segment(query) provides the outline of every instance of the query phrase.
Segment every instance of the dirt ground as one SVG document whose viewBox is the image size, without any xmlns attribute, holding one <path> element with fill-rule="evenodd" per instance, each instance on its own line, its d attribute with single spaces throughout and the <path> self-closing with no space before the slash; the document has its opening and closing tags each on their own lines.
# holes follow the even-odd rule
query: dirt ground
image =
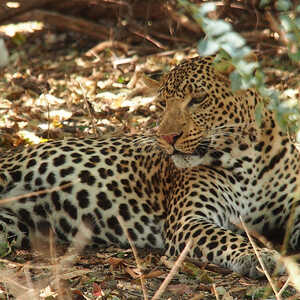
<svg viewBox="0 0 300 300">
<path fill-rule="evenodd" d="M 122 45 L 103 44 L 95 53 L 89 51 L 96 43 L 77 34 L 61 32 L 48 29 L 33 28 L 31 33 L 19 33 L 6 41 L 11 56 L 10 65 L 0 70 L 0 151 L 14 147 L 41 142 L 50 139 L 61 139 L 67 136 L 81 137 L 110 135 L 121 133 L 151 132 L 159 121 L 159 114 L 152 102 L 155 92 L 146 86 L 143 74 L 154 79 L 158 79 L 182 59 L 196 55 L 195 46 L 181 50 L 167 51 L 153 55 L 137 55 L 133 46 L 126 50 Z M 141 283 L 139 270 L 132 249 L 127 250 L 114 248 L 80 251 L 73 247 L 58 246 L 48 249 L 37 247 L 31 251 L 12 250 L 1 254 L 0 269 L 0 299 L 122 299 L 146 299 L 145 292 L 150 300 L 169 273 L 173 263 L 159 253 L 148 249 L 139 250 L 138 255 L 144 276 L 144 289 Z M 251 280 L 212 265 L 206 265 L 193 261 L 186 261 L 181 266 L 159 299 L 224 299 L 275 299 L 266 280 Z M 265 61 L 268 78 L 268 82 L 282 90 L 289 88 L 299 89 L 299 70 L 277 69 L 276 61 Z M 294 288 L 290 285 L 282 295 L 282 299 L 300 299 Z M 284 276 L 275 280 L 278 288 L 282 287 L 288 278 Z"/>
</svg>

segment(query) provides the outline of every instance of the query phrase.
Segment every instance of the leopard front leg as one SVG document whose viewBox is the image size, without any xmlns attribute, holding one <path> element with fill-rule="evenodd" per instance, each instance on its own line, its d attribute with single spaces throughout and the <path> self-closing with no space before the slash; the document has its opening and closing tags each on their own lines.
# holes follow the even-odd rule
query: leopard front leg
<svg viewBox="0 0 300 300">
<path fill-rule="evenodd" d="M 300 249 L 300 202 L 298 199 L 297 201 L 294 205 L 293 203 L 289 209 L 290 213 L 290 215 L 287 222 L 284 227 L 285 229 L 285 234 L 288 241 L 288 247 L 293 250 L 299 251 Z"/>
<path fill-rule="evenodd" d="M 193 258 L 212 263 L 228 268 L 237 273 L 248 276 L 252 278 L 257 278 L 265 276 L 257 269 L 259 262 L 252 246 L 247 239 L 226 229 L 220 227 L 212 222 L 201 217 L 187 216 L 174 220 L 174 215 L 171 215 L 165 226 L 166 250 L 166 254 L 170 256 L 178 256 L 183 250 L 188 240 L 192 239 L 192 245 L 188 255 Z M 270 275 L 275 271 L 279 274 L 285 273 L 283 266 L 279 264 L 279 255 L 276 251 L 264 248 L 260 248 L 259 253 Z"/>
</svg>

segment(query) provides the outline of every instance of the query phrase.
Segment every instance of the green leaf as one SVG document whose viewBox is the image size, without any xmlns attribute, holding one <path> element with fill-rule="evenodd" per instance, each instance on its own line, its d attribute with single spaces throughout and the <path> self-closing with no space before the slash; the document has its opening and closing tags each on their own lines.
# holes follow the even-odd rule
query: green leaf
<svg viewBox="0 0 300 300">
<path fill-rule="evenodd" d="M 242 59 L 251 52 L 251 50 L 248 46 L 244 46 L 244 47 L 238 49 L 229 44 L 225 44 L 221 46 L 223 50 L 224 50 L 232 57 L 233 61 L 238 61 Z"/>
<path fill-rule="evenodd" d="M 278 91 L 271 88 L 269 88 L 263 87 L 265 88 L 260 88 L 259 91 L 263 96 L 271 98 L 272 102 L 271 100 L 270 106 L 275 105 L 277 107 L 280 102 L 279 98 L 279 94 Z M 270 109 L 272 109 L 275 107 L 273 106 L 274 107 Z"/>
<path fill-rule="evenodd" d="M 235 65 L 239 74 L 246 76 L 248 75 L 252 75 L 253 71 L 258 67 L 258 63 L 254 62 L 247 62 L 243 60 L 241 60 L 236 64 Z"/>
<path fill-rule="evenodd" d="M 295 62 L 299 62 L 300 60 L 300 48 L 296 53 L 292 53 L 289 51 L 288 55 L 291 59 L 291 60 Z"/>
<path fill-rule="evenodd" d="M 228 53 L 231 57 L 235 57 L 234 56 L 236 52 L 236 48 L 231 45 L 227 43 L 223 44 L 223 45 L 221 44 L 222 49 L 226 51 L 226 53 Z"/>
<path fill-rule="evenodd" d="M 206 2 L 208 3 L 204 3 L 199 9 L 199 13 L 203 16 L 204 16 L 208 13 L 216 10 L 216 3 L 212 2 Z"/>
<path fill-rule="evenodd" d="M 239 73 L 235 71 L 231 73 L 230 76 L 231 83 L 231 87 L 233 91 L 240 90 L 242 86 L 242 79 Z"/>
<path fill-rule="evenodd" d="M 263 102 L 259 103 L 256 107 L 255 112 L 255 119 L 259 127 L 261 126 L 262 122 L 262 112 L 264 108 L 264 103 Z"/>
<path fill-rule="evenodd" d="M 223 34 L 232 30 L 232 26 L 228 23 L 222 20 L 211 20 L 206 18 L 203 24 L 203 29 L 206 33 L 207 34 L 215 37 Z"/>
<path fill-rule="evenodd" d="M 232 47 L 236 48 L 240 48 L 246 44 L 245 39 L 238 34 L 239 33 L 231 32 L 227 32 L 218 38 L 217 41 L 221 44 L 227 44 L 231 46 Z"/>
<path fill-rule="evenodd" d="M 300 18 L 296 18 L 294 21 L 295 24 L 299 31 L 300 29 Z M 299 12 L 300 12 L 300 11 L 299 10 Z"/>
<path fill-rule="evenodd" d="M 271 0 L 261 0 L 259 4 L 259 7 L 262 8 L 268 5 L 269 3 L 270 5 Z"/>
<path fill-rule="evenodd" d="M 275 4 L 276 9 L 279 11 L 286 11 L 290 9 L 291 7 L 292 6 L 290 1 L 288 0 L 277 0 Z"/>
<path fill-rule="evenodd" d="M 290 18 L 289 16 L 285 15 L 281 15 L 280 17 L 281 25 L 283 26 L 284 30 L 288 32 L 292 30 L 293 26 L 293 22 Z"/>
<path fill-rule="evenodd" d="M 265 79 L 264 73 L 260 70 L 259 69 L 255 71 L 256 86 L 257 85 L 259 87 L 264 85 Z"/>
<path fill-rule="evenodd" d="M 125 82 L 125 78 L 122 76 L 120 76 L 117 81 L 119 83 L 124 83 Z"/>
<path fill-rule="evenodd" d="M 198 44 L 197 49 L 200 55 L 205 56 L 211 55 L 215 53 L 219 50 L 220 46 L 219 43 L 218 43 L 211 39 L 207 39 L 205 40 L 201 40 Z"/>
<path fill-rule="evenodd" d="M 256 81 L 255 77 L 254 77 L 251 75 L 248 76 L 244 78 L 243 77 L 242 75 L 242 89 L 248 89 L 255 86 L 256 85 Z"/>
<path fill-rule="evenodd" d="M 26 36 L 23 34 L 19 32 L 17 32 L 12 38 L 13 42 L 18 46 L 19 46 L 25 43 L 26 41 Z"/>
</svg>

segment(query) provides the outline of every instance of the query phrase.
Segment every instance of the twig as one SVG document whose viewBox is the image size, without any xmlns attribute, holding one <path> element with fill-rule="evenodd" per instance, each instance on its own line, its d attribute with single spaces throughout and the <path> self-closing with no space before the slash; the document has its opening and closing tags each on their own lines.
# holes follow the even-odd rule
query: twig
<svg viewBox="0 0 300 300">
<path fill-rule="evenodd" d="M 288 286 L 288 285 L 290 282 L 290 277 L 288 277 L 288 278 L 278 293 L 279 296 L 283 295 L 282 294 Z"/>
<path fill-rule="evenodd" d="M 21 268 L 24 267 L 24 263 L 19 263 L 13 262 L 9 260 L 0 258 L 0 262 L 8 266 L 15 267 L 15 268 L 17 267 Z M 47 264 L 49 265 L 44 265 L 38 264 L 40 265 L 27 265 L 27 268 L 34 269 L 52 269 L 53 267 L 54 266 Z M 1 273 L 0 276 L 1 281 L 5 281 L 2 277 Z"/>
<path fill-rule="evenodd" d="M 173 50 L 169 50 L 153 54 L 148 55 L 148 57 L 154 56 L 155 57 L 162 57 L 172 55 L 178 52 L 178 51 L 187 52 L 185 51 L 189 51 L 194 48 L 190 47 L 185 47 L 185 48 Z"/>
<path fill-rule="evenodd" d="M 36 289 L 34 288 L 32 280 L 29 271 L 29 267 L 28 269 L 27 264 L 25 264 L 23 269 L 26 281 L 28 287 L 28 291 L 17 298 L 20 300 L 22 299 L 23 300 L 31 298 L 31 299 L 38 300 L 38 294 Z"/>
<path fill-rule="evenodd" d="M 93 115 L 91 111 L 89 102 L 88 102 L 85 90 L 83 88 L 82 84 L 80 80 L 77 80 L 78 84 L 79 84 L 82 91 L 82 92 L 84 99 L 84 100 L 88 113 L 89 116 L 92 124 L 93 130 L 95 137 L 99 137 L 99 136 L 95 123 Z"/>
<path fill-rule="evenodd" d="M 178 270 L 183 261 L 188 253 L 192 245 L 192 240 L 190 239 L 187 243 L 184 249 L 178 258 L 174 265 L 165 279 L 159 288 L 154 295 L 151 300 L 155 300 L 160 299 L 160 297 L 165 290 L 169 283 L 172 279 Z"/>
<path fill-rule="evenodd" d="M 4 275 L 0 275 L 1 284 L 6 284 L 10 293 L 14 293 L 17 297 L 15 298 L 20 299 L 19 295 L 23 295 L 25 294 L 27 295 L 31 293 L 33 291 L 28 287 L 26 286 L 17 279 L 15 273 L 15 276 L 8 274 L 4 271 L 2 269 L 1 273 L 5 274 Z M 8 292 L 6 292 L 7 295 L 7 299 L 9 299 Z M 30 297 L 26 299 L 29 299 L 33 297 Z M 24 268 L 24 263 L 23 266 Z"/>
<path fill-rule="evenodd" d="M 213 284 L 212 287 L 214 293 L 216 297 L 216 300 L 220 300 L 218 292 L 217 292 L 215 284 Z"/>
<path fill-rule="evenodd" d="M 98 24 L 91 22 L 81 18 L 78 18 L 44 10 L 36 9 L 19 16 L 18 19 L 23 21 L 34 20 L 46 23 L 65 30 L 69 30 L 73 31 L 78 32 L 91 37 L 97 39 L 107 40 L 109 36 L 109 32 L 107 28 Z"/>
<path fill-rule="evenodd" d="M 274 283 L 273 282 L 271 277 L 267 270 L 263 261 L 252 238 L 250 235 L 248 230 L 241 216 L 240 215 L 240 220 L 244 230 L 245 231 L 250 242 L 253 248 L 259 262 L 260 266 L 261 266 L 264 273 L 267 278 L 268 282 L 269 282 L 272 289 L 275 295 L 277 300 L 281 300 L 281 298 Z"/>
<path fill-rule="evenodd" d="M 144 275 L 142 271 L 142 267 L 138 255 L 136 248 L 129 234 L 126 226 L 121 217 L 118 214 L 117 218 L 121 226 L 124 231 L 127 238 L 131 247 L 137 264 L 137 268 L 140 275 L 141 286 L 142 288 L 144 299 L 144 300 L 148 300 L 148 296 L 146 288 L 145 283 Z"/>
<path fill-rule="evenodd" d="M 233 272 L 227 268 L 221 267 L 217 265 L 211 264 L 206 263 L 208 262 L 202 262 L 194 258 L 192 258 L 188 257 L 187 259 L 186 257 L 186 262 L 189 262 L 200 268 L 213 272 L 218 273 L 225 275 L 230 274 Z"/>
<path fill-rule="evenodd" d="M 191 41 L 187 39 L 182 38 L 169 35 L 162 33 L 157 31 L 151 30 L 151 33 L 152 35 L 165 40 L 176 42 L 180 42 L 187 43 L 187 44 L 191 43 Z"/>
<path fill-rule="evenodd" d="M 22 195 L 8 198 L 2 199 L 1 200 L 1 205 L 12 201 L 16 201 L 27 197 L 37 196 L 42 195 L 48 193 L 50 193 L 54 191 L 60 190 L 73 185 L 75 183 L 71 182 L 60 186 L 48 189 L 44 189 L 44 190 L 27 193 Z"/>
<path fill-rule="evenodd" d="M 126 44 L 118 41 L 107 40 L 109 41 L 105 41 L 98 44 L 86 52 L 86 55 L 89 56 L 89 57 L 99 53 L 108 48 L 117 48 L 121 50 L 126 54 L 128 53 L 128 48 L 130 47 Z"/>
<path fill-rule="evenodd" d="M 61 271 L 61 264 L 58 264 L 56 261 L 57 257 L 56 253 L 56 249 L 54 239 L 53 232 L 52 229 L 49 233 L 49 248 L 51 263 L 53 267 L 53 275 L 55 279 L 54 281 L 54 285 L 56 289 L 57 292 L 58 290 L 59 298 L 60 300 L 61 293 L 62 295 L 61 290 L 60 277 L 59 275 Z"/>
<path fill-rule="evenodd" d="M 131 32 L 136 35 L 147 40 L 153 44 L 157 47 L 161 49 L 166 49 L 168 48 L 161 43 L 150 36 L 149 34 L 142 32 L 141 31 L 137 29 L 135 25 L 132 25 L 128 27 L 130 32 Z"/>
<path fill-rule="evenodd" d="M 284 258 L 284 262 L 289 274 L 289 279 L 293 284 L 293 285 L 298 292 L 300 292 L 300 270 L 299 265 L 297 262 L 297 256 L 287 257 Z M 285 283 L 284 287 L 286 285 Z"/>
<path fill-rule="evenodd" d="M 136 56 L 132 56 L 134 57 L 120 58 L 114 58 L 112 62 L 112 63 L 114 67 L 115 68 L 116 68 L 120 65 L 127 64 L 133 64 L 137 62 L 139 58 Z"/>
<path fill-rule="evenodd" d="M 184 27 L 193 32 L 197 34 L 202 34 L 203 32 L 202 28 L 195 22 L 192 21 L 188 19 L 188 17 L 182 14 L 178 13 L 172 5 L 166 5 L 166 8 L 169 13 L 169 17 L 175 21 L 176 23 L 180 24 Z"/>
<path fill-rule="evenodd" d="M 284 30 L 282 30 L 275 19 L 269 11 L 268 10 L 265 14 L 266 18 L 270 25 L 271 29 L 275 32 L 277 32 L 279 36 L 282 43 L 286 46 L 290 45 L 289 44 L 289 41 L 285 34 Z"/>
<path fill-rule="evenodd" d="M 13 17 L 31 10 L 34 9 L 42 7 L 48 4 L 53 4 L 56 2 L 64 2 L 64 0 L 28 0 L 26 1 L 22 1 L 22 3 L 19 7 L 11 9 L 12 8 L 6 8 L 5 2 L 3 0 L 4 3 L 0 5 L 0 23 L 2 23 L 9 20 Z"/>
</svg>

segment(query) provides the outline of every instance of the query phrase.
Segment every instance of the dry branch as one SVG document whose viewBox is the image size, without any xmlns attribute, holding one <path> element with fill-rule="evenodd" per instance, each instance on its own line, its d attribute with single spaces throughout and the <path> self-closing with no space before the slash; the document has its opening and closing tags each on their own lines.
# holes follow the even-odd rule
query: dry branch
<svg viewBox="0 0 300 300">
<path fill-rule="evenodd" d="M 138 28 L 138 25 L 134 24 L 130 24 L 128 27 L 128 30 L 132 33 L 139 37 L 144 39 L 148 41 L 157 47 L 157 48 L 164 49 L 164 50 L 168 48 L 157 40 L 155 39 L 146 32 L 142 29 L 144 28 Z"/>
<path fill-rule="evenodd" d="M 283 45 L 288 46 L 289 42 L 288 38 L 287 38 L 285 33 L 284 30 L 281 29 L 280 25 L 279 25 L 274 17 L 268 10 L 265 14 L 266 19 L 269 23 L 270 27 L 271 28 L 273 32 L 277 32 Z"/>
<path fill-rule="evenodd" d="M 40 21 L 54 26 L 61 29 L 75 31 L 84 34 L 93 38 L 106 40 L 109 36 L 109 30 L 103 26 L 94 23 L 80 18 L 63 15 L 59 13 L 36 9 L 36 10 L 31 11 L 24 14 L 19 18 L 23 21 L 27 21 L 32 20 Z"/>
<path fill-rule="evenodd" d="M 169 13 L 170 18 L 187 29 L 197 34 L 202 34 L 203 32 L 202 28 L 195 22 L 190 20 L 189 19 L 188 17 L 184 15 L 177 12 L 173 6 L 169 5 L 167 5 L 166 8 Z"/>
<path fill-rule="evenodd" d="M 125 53 L 126 55 L 128 52 L 128 48 L 130 47 L 126 44 L 121 42 L 109 40 L 110 41 L 105 41 L 98 44 L 87 52 L 86 55 L 88 56 L 92 56 L 99 53 L 104 50 L 108 48 L 115 48 L 119 49 Z"/>
<path fill-rule="evenodd" d="M 56 2 L 66 2 L 63 0 L 22 0 L 24 1 L 19 1 L 20 5 L 18 8 L 9 8 L 6 6 L 6 2 L 5 0 L 3 4 L 0 4 L 0 23 L 6 22 L 7 21 L 16 16 L 27 12 L 33 9 L 41 8 L 48 4 L 53 4 Z"/>
</svg>

